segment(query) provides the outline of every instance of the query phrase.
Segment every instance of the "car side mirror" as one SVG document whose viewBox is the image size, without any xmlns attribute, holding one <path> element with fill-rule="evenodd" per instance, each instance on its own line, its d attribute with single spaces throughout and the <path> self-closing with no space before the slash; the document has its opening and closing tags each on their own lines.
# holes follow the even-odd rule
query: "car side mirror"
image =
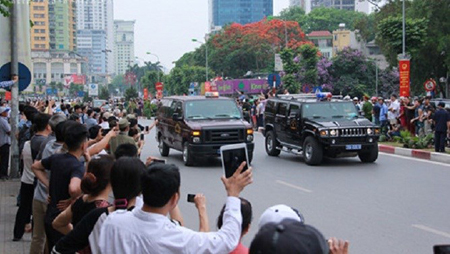
<svg viewBox="0 0 450 254">
<path fill-rule="evenodd" d="M 172 117 L 173 120 L 176 121 L 180 121 L 184 118 L 177 113 L 174 113 Z"/>
</svg>

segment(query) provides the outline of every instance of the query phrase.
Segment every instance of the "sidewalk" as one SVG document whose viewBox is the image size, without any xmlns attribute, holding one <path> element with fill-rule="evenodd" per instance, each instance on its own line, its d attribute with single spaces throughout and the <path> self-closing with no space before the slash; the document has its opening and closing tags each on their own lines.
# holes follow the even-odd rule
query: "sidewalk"
<svg viewBox="0 0 450 254">
<path fill-rule="evenodd" d="M 379 145 L 379 151 L 385 153 L 394 154 L 407 157 L 411 157 L 419 159 L 427 160 L 444 163 L 449 164 L 450 164 L 450 154 L 433 152 L 418 149 L 414 149 L 404 148 L 386 145 Z"/>
<path fill-rule="evenodd" d="M 21 241 L 15 242 L 12 241 L 13 235 L 13 230 L 15 218 L 16 213 L 18 208 L 16 205 L 16 198 L 18 194 L 20 187 L 20 179 L 13 179 L 15 180 L 0 181 L 0 254 L 20 254 L 29 253 L 29 251 L 31 240 L 31 233 L 26 233 Z"/>
</svg>

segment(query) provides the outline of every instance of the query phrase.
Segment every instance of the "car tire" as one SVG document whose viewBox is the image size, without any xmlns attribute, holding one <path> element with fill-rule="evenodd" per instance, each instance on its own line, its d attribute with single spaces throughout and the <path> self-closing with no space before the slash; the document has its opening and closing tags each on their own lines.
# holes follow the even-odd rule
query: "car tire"
<svg viewBox="0 0 450 254">
<path fill-rule="evenodd" d="M 361 162 L 366 163 L 372 163 L 376 161 L 378 157 L 378 146 L 377 144 L 371 148 L 367 151 L 361 152 L 358 153 L 358 157 L 360 158 Z"/>
<path fill-rule="evenodd" d="M 183 161 L 186 167 L 187 166 L 192 166 L 194 161 L 191 151 L 190 153 L 189 144 L 188 142 L 184 142 L 183 147 L 183 152 L 182 150 L 183 156 Z"/>
<path fill-rule="evenodd" d="M 161 136 L 159 136 L 158 141 L 159 144 L 158 145 L 159 153 L 160 151 L 161 156 L 166 157 L 169 155 L 170 148 L 169 147 L 163 140 L 163 137 Z"/>
<path fill-rule="evenodd" d="M 280 153 L 281 151 L 276 147 L 279 145 L 276 139 L 273 131 L 268 131 L 266 134 L 265 139 L 265 143 L 266 153 L 270 156 L 278 156 Z"/>
<path fill-rule="evenodd" d="M 304 142 L 303 149 L 303 156 L 306 163 L 306 164 L 311 165 L 318 165 L 322 162 L 323 158 L 323 152 L 321 144 L 312 136 L 308 136 L 305 140 Z"/>
</svg>

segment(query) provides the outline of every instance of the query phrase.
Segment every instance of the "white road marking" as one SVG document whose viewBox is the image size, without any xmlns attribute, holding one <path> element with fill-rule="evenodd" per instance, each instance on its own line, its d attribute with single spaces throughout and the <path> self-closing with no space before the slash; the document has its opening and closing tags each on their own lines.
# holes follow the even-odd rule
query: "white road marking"
<svg viewBox="0 0 450 254">
<path fill-rule="evenodd" d="M 378 152 L 381 154 L 394 157 L 399 158 L 410 160 L 421 162 L 422 162 L 430 163 L 442 166 L 446 166 L 450 168 L 450 165 L 446 163 L 432 161 L 430 160 L 419 159 L 412 157 L 407 157 L 399 155 L 387 153 L 382 152 Z"/>
<path fill-rule="evenodd" d="M 309 193 L 312 193 L 312 190 L 311 190 L 292 184 L 279 180 L 277 180 L 276 183 L 284 185 L 301 191 Z"/>
<path fill-rule="evenodd" d="M 450 234 L 445 232 L 434 229 L 426 226 L 417 224 L 413 224 L 412 227 L 423 230 L 423 231 L 427 231 L 427 232 L 442 236 L 448 238 L 450 238 Z"/>
</svg>

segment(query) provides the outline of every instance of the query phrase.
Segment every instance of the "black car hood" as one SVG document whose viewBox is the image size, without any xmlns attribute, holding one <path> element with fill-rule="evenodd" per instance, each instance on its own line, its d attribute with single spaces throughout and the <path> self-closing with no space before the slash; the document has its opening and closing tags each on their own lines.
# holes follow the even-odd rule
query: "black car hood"
<svg viewBox="0 0 450 254">
<path fill-rule="evenodd" d="M 365 118 L 357 118 L 355 119 L 308 119 L 307 121 L 315 125 L 317 125 L 317 127 L 336 128 L 355 127 L 372 127 L 373 125 L 374 124 L 367 119 Z"/>
<path fill-rule="evenodd" d="M 251 126 L 247 121 L 240 119 L 218 119 L 210 120 L 204 119 L 206 120 L 195 120 L 187 121 L 186 123 L 193 129 L 214 128 L 221 128 L 240 127 L 251 128 Z"/>
</svg>

